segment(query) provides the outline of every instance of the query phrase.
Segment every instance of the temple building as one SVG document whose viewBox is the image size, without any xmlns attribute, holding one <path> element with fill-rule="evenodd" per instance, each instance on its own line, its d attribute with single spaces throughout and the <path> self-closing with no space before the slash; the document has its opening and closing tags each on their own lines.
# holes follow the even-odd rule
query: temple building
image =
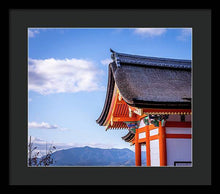
<svg viewBox="0 0 220 194">
<path fill-rule="evenodd" d="M 108 81 L 106 97 L 103 109 L 99 117 L 96 121 L 100 126 L 105 126 L 106 130 L 117 129 L 122 129 L 127 130 L 127 134 L 121 139 L 135 146 L 135 162 L 136 166 L 141 166 L 141 146 L 146 145 L 146 166 L 192 166 L 192 128 L 191 119 L 192 115 L 191 106 L 192 99 L 191 72 L 192 67 L 191 60 L 187 60 L 164 58 L 141 56 L 115 52 L 110 48 L 112 61 L 109 65 L 108 70 Z"/>
</svg>

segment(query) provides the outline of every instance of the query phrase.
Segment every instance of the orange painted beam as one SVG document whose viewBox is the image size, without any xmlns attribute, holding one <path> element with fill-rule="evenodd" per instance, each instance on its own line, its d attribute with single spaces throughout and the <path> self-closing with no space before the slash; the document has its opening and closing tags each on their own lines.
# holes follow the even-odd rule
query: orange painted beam
<svg viewBox="0 0 220 194">
<path fill-rule="evenodd" d="M 150 151 L 150 146 L 149 131 L 149 125 L 147 125 L 145 126 L 146 134 L 146 164 L 147 166 L 151 166 Z"/>
<path fill-rule="evenodd" d="M 159 139 L 159 145 L 160 161 L 160 166 L 166 166 L 167 164 L 167 159 L 166 155 L 167 157 L 166 148 L 166 141 L 165 126 L 164 128 L 161 124 L 161 121 L 159 121 L 159 131 L 158 135 Z"/>
<path fill-rule="evenodd" d="M 148 115 L 144 114 L 141 116 L 136 114 L 136 117 L 140 120 L 145 117 Z"/>
<path fill-rule="evenodd" d="M 138 133 L 135 133 L 135 162 L 136 166 L 141 166 L 141 144 L 138 143 Z M 138 131 L 138 129 L 135 130 Z"/>
<path fill-rule="evenodd" d="M 152 140 L 158 139 L 160 137 L 157 135 L 152 135 L 154 136 L 149 136 L 149 140 L 151 141 Z"/>
<path fill-rule="evenodd" d="M 141 127 L 143 128 L 138 128 L 138 133 L 141 133 L 146 131 L 146 127 Z"/>
<path fill-rule="evenodd" d="M 152 130 L 157 128 L 159 127 L 155 127 L 152 123 L 150 126 L 149 124 L 149 130 Z"/>
<path fill-rule="evenodd" d="M 129 121 L 137 121 L 139 120 L 135 117 L 129 118 L 131 117 L 113 117 L 113 121 L 117 121 L 115 122 L 119 121 L 117 122 L 122 121 L 122 122 Z"/>
<path fill-rule="evenodd" d="M 190 134 L 166 134 L 166 138 L 177 138 L 190 139 L 192 138 L 192 135 Z"/>
<path fill-rule="evenodd" d="M 138 143 L 145 143 L 146 142 L 146 138 L 140 138 L 142 139 L 138 139 Z"/>
</svg>

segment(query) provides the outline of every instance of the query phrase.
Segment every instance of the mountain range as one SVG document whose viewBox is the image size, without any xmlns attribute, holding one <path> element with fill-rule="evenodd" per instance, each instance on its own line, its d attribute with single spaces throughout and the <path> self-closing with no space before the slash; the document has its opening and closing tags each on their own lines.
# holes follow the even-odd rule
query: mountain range
<svg viewBox="0 0 220 194">
<path fill-rule="evenodd" d="M 84 147 L 76 147 L 63 150 L 60 150 L 53 153 L 51 157 L 54 159 L 54 164 L 50 165 L 53 166 L 135 166 L 135 153 L 131 150 L 127 148 L 121 149 L 117 149 L 113 148 L 111 149 L 107 149 L 95 148 L 86 146 Z M 143 158 L 143 163 L 146 161 L 145 154 L 142 154 Z"/>
</svg>

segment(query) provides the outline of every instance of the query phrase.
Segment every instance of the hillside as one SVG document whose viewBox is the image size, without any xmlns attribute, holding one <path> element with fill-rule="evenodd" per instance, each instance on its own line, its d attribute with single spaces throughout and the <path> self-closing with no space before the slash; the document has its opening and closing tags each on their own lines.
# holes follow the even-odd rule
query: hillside
<svg viewBox="0 0 220 194">
<path fill-rule="evenodd" d="M 94 148 L 86 146 L 84 147 L 77 147 L 64 150 L 57 151 L 52 154 L 53 159 L 54 158 L 55 162 L 52 166 L 134 166 L 135 164 L 135 156 L 134 152 L 129 149 L 126 148 L 122 149 L 108 149 Z"/>
</svg>

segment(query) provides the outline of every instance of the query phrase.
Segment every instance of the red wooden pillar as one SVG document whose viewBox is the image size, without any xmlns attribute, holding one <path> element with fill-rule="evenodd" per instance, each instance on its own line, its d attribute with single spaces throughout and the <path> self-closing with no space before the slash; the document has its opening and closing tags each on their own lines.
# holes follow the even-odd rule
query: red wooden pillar
<svg viewBox="0 0 220 194">
<path fill-rule="evenodd" d="M 135 162 L 136 166 L 141 166 L 141 145 L 142 144 L 138 143 L 138 129 L 136 129 L 135 138 Z"/>
<path fill-rule="evenodd" d="M 150 160 L 151 162 L 150 157 L 150 147 L 149 132 L 149 125 L 147 125 L 145 126 L 146 132 L 146 164 L 147 166 L 151 166 L 151 163 Z"/>
<path fill-rule="evenodd" d="M 167 164 L 167 160 L 166 145 L 166 138 L 165 127 L 161 125 L 161 121 L 159 121 L 159 144 L 160 160 L 160 166 L 166 166 Z"/>
</svg>

